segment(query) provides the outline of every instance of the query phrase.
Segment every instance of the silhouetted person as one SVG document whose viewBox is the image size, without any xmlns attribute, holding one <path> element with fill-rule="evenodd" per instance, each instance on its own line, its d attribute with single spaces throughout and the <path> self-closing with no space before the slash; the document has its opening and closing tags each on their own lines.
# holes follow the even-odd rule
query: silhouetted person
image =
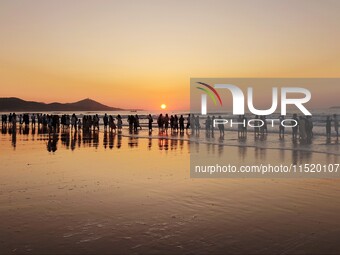
<svg viewBox="0 0 340 255">
<path fill-rule="evenodd" d="M 244 124 L 242 128 L 243 136 L 245 139 L 247 136 L 247 129 L 248 121 L 246 116 L 244 114 L 243 116 L 243 120 L 245 124 Z"/>
<path fill-rule="evenodd" d="M 137 126 L 141 131 L 142 127 L 140 124 L 140 120 L 138 115 L 136 114 L 135 116 L 137 124 Z"/>
<path fill-rule="evenodd" d="M 113 132 L 113 131 L 116 132 L 116 126 L 115 121 L 112 115 L 110 115 L 109 118 L 109 128 L 110 130 L 108 131 Z"/>
<path fill-rule="evenodd" d="M 118 132 L 121 132 L 122 128 L 122 118 L 118 113 L 117 120 L 117 124 Z"/>
<path fill-rule="evenodd" d="M 179 119 L 180 131 L 180 132 L 184 132 L 184 118 L 182 114 Z"/>
<path fill-rule="evenodd" d="M 29 124 L 29 116 L 26 112 L 24 115 L 23 113 L 23 122 L 26 128 Z"/>
<path fill-rule="evenodd" d="M 242 123 L 243 120 L 241 115 L 239 115 L 237 120 L 238 124 L 238 138 L 239 138 L 243 135 L 241 134 L 242 132 L 243 121 Z"/>
<path fill-rule="evenodd" d="M 200 129 L 200 119 L 198 115 L 195 117 L 195 127 L 196 133 L 199 133 Z"/>
<path fill-rule="evenodd" d="M 260 127 L 261 135 L 263 136 L 268 133 L 267 129 L 267 125 L 266 116 L 260 116 L 260 118 L 262 121 L 262 126 Z"/>
<path fill-rule="evenodd" d="M 138 127 L 140 127 L 139 122 L 139 118 L 137 114 L 134 116 L 134 123 L 133 121 L 134 128 L 134 132 L 137 132 L 138 131 Z"/>
<path fill-rule="evenodd" d="M 297 139 L 299 125 L 299 121 L 297 117 L 297 114 L 293 114 L 293 118 L 291 119 L 296 120 L 291 122 L 292 128 L 292 139 L 295 140 Z M 294 125 L 296 124 L 296 126 L 292 126 Z"/>
<path fill-rule="evenodd" d="M 174 118 L 174 129 L 177 134 L 179 128 L 179 124 L 177 115 L 175 115 Z"/>
<path fill-rule="evenodd" d="M 133 115 L 129 115 L 128 117 L 129 131 L 131 133 L 133 129 L 134 121 L 134 116 Z"/>
<path fill-rule="evenodd" d="M 211 124 L 211 120 L 210 116 L 207 116 L 207 118 L 205 124 L 205 128 L 206 132 L 210 132 Z"/>
<path fill-rule="evenodd" d="M 327 138 L 331 138 L 331 120 L 330 116 L 327 116 L 326 123 L 326 134 Z"/>
<path fill-rule="evenodd" d="M 152 127 L 153 119 L 150 113 L 147 118 L 148 120 L 148 128 L 150 134 L 152 131 Z"/>
<path fill-rule="evenodd" d="M 168 114 L 165 114 L 164 118 L 163 119 L 164 124 L 165 132 L 168 133 L 169 123 L 169 118 Z"/>
<path fill-rule="evenodd" d="M 107 130 L 108 122 L 108 118 L 107 113 L 105 113 L 103 118 L 104 130 Z"/>
<path fill-rule="evenodd" d="M 306 119 L 302 116 L 300 116 L 299 119 L 299 130 L 300 140 L 305 141 L 306 141 L 307 137 L 306 126 Z"/>
<path fill-rule="evenodd" d="M 21 113 L 19 116 L 19 127 L 22 127 L 23 121 L 23 117 Z"/>
<path fill-rule="evenodd" d="M 79 118 L 77 123 L 78 127 L 78 131 L 80 131 L 82 128 L 82 123 L 80 118 Z"/>
<path fill-rule="evenodd" d="M 279 118 L 279 123 L 280 121 L 279 126 L 279 136 L 281 139 L 284 138 L 285 130 L 285 125 L 284 127 L 283 122 L 285 118 L 282 114 Z"/>
<path fill-rule="evenodd" d="M 76 113 L 73 113 L 71 119 L 71 130 L 75 129 L 76 131 L 77 127 L 77 121 L 78 119 L 76 115 L 74 114 Z"/>
<path fill-rule="evenodd" d="M 223 138 L 224 136 L 224 124 L 220 123 L 218 124 L 218 128 L 220 132 L 220 137 Z M 222 117 L 220 116 L 217 118 L 222 119 Z"/>
<path fill-rule="evenodd" d="M 190 114 L 188 114 L 187 121 L 186 129 L 188 130 L 190 128 L 191 120 Z"/>
<path fill-rule="evenodd" d="M 159 133 L 162 133 L 163 131 L 163 124 L 164 124 L 163 120 L 163 116 L 164 115 L 160 114 L 157 120 L 158 127 L 159 131 Z"/>
<path fill-rule="evenodd" d="M 307 141 L 310 142 L 313 136 L 313 126 L 312 117 L 310 116 L 306 116 L 305 120 L 306 124 L 306 129 Z"/>
<path fill-rule="evenodd" d="M 2 116 L 2 127 L 7 126 L 7 116 L 8 115 L 4 114 Z"/>
<path fill-rule="evenodd" d="M 214 128 L 215 130 L 214 123 L 215 119 L 216 119 L 214 115 L 213 115 L 211 119 L 211 130 L 213 134 L 214 132 Z"/>
<path fill-rule="evenodd" d="M 36 123 L 36 118 L 35 114 L 32 114 L 31 119 L 32 127 L 35 127 Z"/>
<path fill-rule="evenodd" d="M 99 132 L 99 123 L 100 119 L 97 113 L 93 118 L 93 124 L 95 130 L 96 128 Z"/>
<path fill-rule="evenodd" d="M 333 117 L 334 127 L 337 139 L 338 139 L 339 135 L 339 130 L 338 132 L 339 126 L 339 122 L 336 114 L 333 114 Z"/>
<path fill-rule="evenodd" d="M 255 116 L 254 127 L 254 137 L 257 138 L 260 134 L 260 124 L 261 122 L 258 115 Z"/>
</svg>

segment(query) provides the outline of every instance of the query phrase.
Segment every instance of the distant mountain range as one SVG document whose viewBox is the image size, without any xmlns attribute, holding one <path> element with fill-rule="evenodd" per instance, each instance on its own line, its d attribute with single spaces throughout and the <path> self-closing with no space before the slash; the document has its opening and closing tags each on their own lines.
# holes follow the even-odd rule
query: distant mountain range
<svg viewBox="0 0 340 255">
<path fill-rule="evenodd" d="M 33 112 L 56 111 L 109 111 L 124 110 L 124 109 L 107 106 L 95 101 L 91 99 L 85 99 L 77 102 L 71 103 L 56 103 L 58 102 L 48 104 L 39 102 L 30 101 L 26 101 L 19 98 L 12 97 L 10 98 L 0 98 L 0 111 L 6 111 L 10 112 L 14 111 L 25 112 Z"/>
</svg>

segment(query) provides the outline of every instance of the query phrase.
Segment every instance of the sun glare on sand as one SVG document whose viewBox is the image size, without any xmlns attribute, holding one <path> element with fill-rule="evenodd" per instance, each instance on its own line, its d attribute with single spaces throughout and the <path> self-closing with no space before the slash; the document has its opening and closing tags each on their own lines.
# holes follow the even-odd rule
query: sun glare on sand
<svg viewBox="0 0 340 255">
<path fill-rule="evenodd" d="M 162 104 L 161 107 L 161 109 L 166 109 L 167 105 L 166 107 L 166 104 Z"/>
</svg>

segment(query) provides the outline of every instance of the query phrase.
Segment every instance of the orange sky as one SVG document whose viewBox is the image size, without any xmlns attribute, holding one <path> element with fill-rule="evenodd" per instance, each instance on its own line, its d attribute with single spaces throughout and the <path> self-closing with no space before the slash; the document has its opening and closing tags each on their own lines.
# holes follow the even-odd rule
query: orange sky
<svg viewBox="0 0 340 255">
<path fill-rule="evenodd" d="M 292 1 L 254 1 L 146 1 L 23 1 L 9 0 L 0 2 L 0 97 L 16 96 L 27 100 L 71 102 L 90 97 L 107 105 L 128 108 L 159 109 L 161 103 L 167 103 L 169 110 L 183 110 L 189 108 L 189 89 L 191 77 L 340 77 L 340 34 L 339 19 L 340 1 L 314 1 L 310 0 Z"/>
</svg>

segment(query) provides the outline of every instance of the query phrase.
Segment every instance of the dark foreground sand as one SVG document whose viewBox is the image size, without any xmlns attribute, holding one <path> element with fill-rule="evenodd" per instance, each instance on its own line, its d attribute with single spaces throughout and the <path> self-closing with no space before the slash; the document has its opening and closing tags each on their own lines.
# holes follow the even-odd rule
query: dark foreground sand
<svg viewBox="0 0 340 255">
<path fill-rule="evenodd" d="M 12 145 L 13 141 L 10 135 L 0 135 L 0 254 L 102 254 L 127 253 L 172 254 L 176 253 L 207 254 L 340 254 L 340 179 L 191 179 L 189 171 L 189 143 L 185 141 L 166 141 L 162 140 L 109 136 L 105 150 L 102 132 L 96 141 L 74 140 L 74 150 L 67 149 L 67 142 L 60 137 L 55 154 L 47 151 L 52 148 L 45 136 L 17 135 L 14 150 Z M 238 155 L 246 162 L 258 157 L 291 161 L 292 151 L 263 150 L 259 152 L 252 148 L 224 147 L 223 151 L 216 147 L 216 153 L 228 155 Z M 311 153 L 313 160 L 326 160 L 330 156 Z M 203 144 L 199 149 L 204 150 L 208 146 Z M 331 161 L 339 160 L 332 156 Z"/>
</svg>

